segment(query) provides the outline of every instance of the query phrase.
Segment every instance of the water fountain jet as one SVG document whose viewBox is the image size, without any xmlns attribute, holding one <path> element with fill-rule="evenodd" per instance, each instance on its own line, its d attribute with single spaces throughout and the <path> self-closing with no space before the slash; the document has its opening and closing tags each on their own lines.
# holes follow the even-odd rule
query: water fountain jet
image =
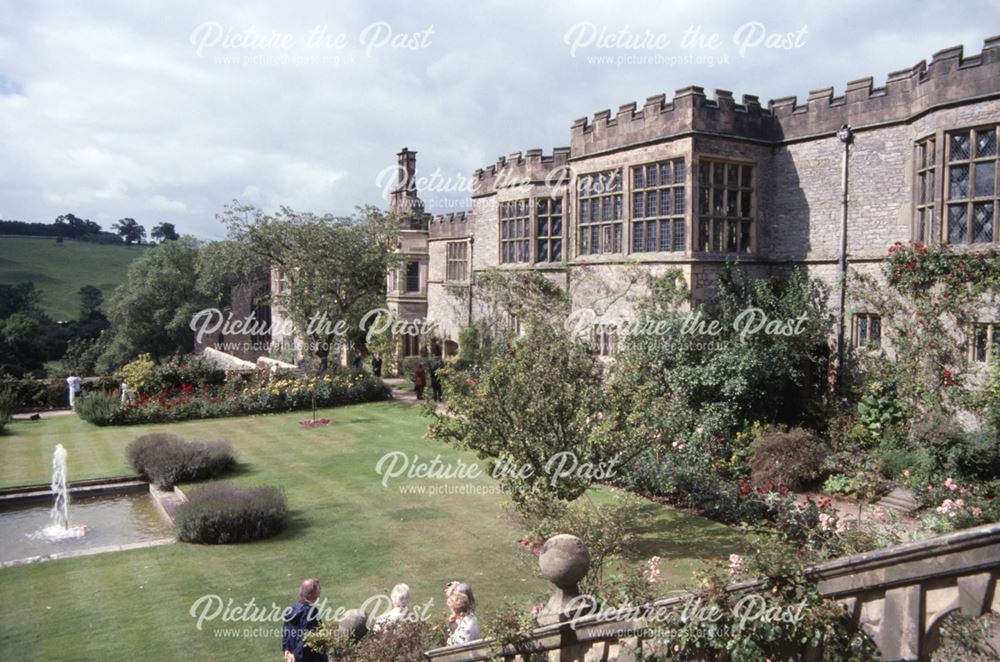
<svg viewBox="0 0 1000 662">
<path fill-rule="evenodd" d="M 67 479 L 67 452 L 62 444 L 57 444 L 53 454 L 52 471 L 50 488 L 54 496 L 54 502 L 50 514 L 51 524 L 30 537 L 48 540 L 59 540 L 83 537 L 86 527 L 81 525 L 75 526 L 70 526 L 69 517 L 69 493 Z"/>
</svg>

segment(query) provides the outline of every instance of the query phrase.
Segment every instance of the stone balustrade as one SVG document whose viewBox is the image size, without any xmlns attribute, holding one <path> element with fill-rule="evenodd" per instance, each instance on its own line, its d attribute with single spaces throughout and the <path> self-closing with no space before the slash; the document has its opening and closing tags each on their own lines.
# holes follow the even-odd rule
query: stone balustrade
<svg viewBox="0 0 1000 662">
<path fill-rule="evenodd" d="M 885 661 L 926 660 L 938 645 L 938 629 L 943 618 L 956 610 L 972 618 L 991 611 L 1000 612 L 1000 522 L 912 543 L 832 560 L 806 570 L 823 594 L 839 601 L 878 646 Z M 547 541 L 539 558 L 543 576 L 554 585 L 552 596 L 539 618 L 540 626 L 529 633 L 520 651 L 510 648 L 498 653 L 492 641 L 486 640 L 428 651 L 424 659 L 439 662 L 475 662 L 499 658 L 512 662 L 633 662 L 642 648 L 644 634 L 657 628 L 650 615 L 661 620 L 665 612 L 682 609 L 691 602 L 692 594 L 681 595 L 640 607 L 611 620 L 599 613 L 576 618 L 562 610 L 578 594 L 577 584 L 589 567 L 589 552 L 582 540 L 562 534 Z M 752 581 L 730 585 L 729 591 L 750 592 L 759 585 Z M 819 650 L 801 650 L 800 659 L 819 659 Z"/>
</svg>

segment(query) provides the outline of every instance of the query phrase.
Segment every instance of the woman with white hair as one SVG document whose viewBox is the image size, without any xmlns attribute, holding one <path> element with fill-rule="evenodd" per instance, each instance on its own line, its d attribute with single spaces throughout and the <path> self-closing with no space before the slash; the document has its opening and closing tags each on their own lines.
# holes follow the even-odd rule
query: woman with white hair
<svg viewBox="0 0 1000 662">
<path fill-rule="evenodd" d="M 411 596 L 409 586 L 405 584 L 398 584 L 390 591 L 390 596 L 391 608 L 376 620 L 373 626 L 373 632 L 377 632 L 382 631 L 403 618 L 406 613 Z"/>
<path fill-rule="evenodd" d="M 462 644 L 480 639 L 480 628 L 475 611 L 475 599 L 470 586 L 466 583 L 450 582 L 444 589 L 450 611 L 449 626 L 451 631 L 447 640 L 447 646 Z"/>
</svg>

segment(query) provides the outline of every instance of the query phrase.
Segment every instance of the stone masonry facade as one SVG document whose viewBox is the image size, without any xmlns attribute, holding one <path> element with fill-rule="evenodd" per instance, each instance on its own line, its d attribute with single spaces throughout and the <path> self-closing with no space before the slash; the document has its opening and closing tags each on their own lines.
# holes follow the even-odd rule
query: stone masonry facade
<svg viewBox="0 0 1000 662">
<path fill-rule="evenodd" d="M 765 106 L 748 94 L 737 103 L 730 92 L 716 89 L 713 99 L 697 86 L 679 89 L 671 100 L 661 95 L 573 122 L 569 147 L 513 153 L 474 173 L 475 189 L 469 211 L 434 217 L 425 213 L 415 186 L 416 153 L 404 148 L 399 154 L 400 175 L 391 210 L 406 216 L 401 247 L 406 267 L 388 277 L 388 306 L 406 320 L 434 323 L 433 351 L 456 352 L 458 332 L 482 311 L 468 284 L 475 273 L 490 269 L 537 270 L 568 290 L 573 309 L 592 309 L 597 322 L 630 319 L 635 296 L 643 293 L 644 276 L 679 268 L 691 289 L 691 304 L 710 301 L 718 274 L 728 261 L 762 276 L 798 267 L 830 284 L 832 305 L 837 305 L 843 266 L 875 274 L 894 241 L 945 242 L 965 251 L 999 243 L 997 137 L 1000 130 L 1000 37 L 993 37 L 977 55 L 965 56 L 961 47 L 948 48 L 911 67 L 889 74 L 885 87 L 874 87 L 872 77 L 849 82 L 840 97 L 830 88 L 812 91 L 804 104 L 793 97 L 772 100 Z M 849 332 L 858 309 L 847 291 L 843 316 Z M 403 352 L 412 356 L 419 348 L 410 342 Z"/>
</svg>

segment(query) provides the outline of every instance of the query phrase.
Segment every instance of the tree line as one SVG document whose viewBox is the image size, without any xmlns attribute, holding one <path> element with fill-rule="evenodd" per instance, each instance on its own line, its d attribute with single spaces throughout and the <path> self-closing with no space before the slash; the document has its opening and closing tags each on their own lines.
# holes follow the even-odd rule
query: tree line
<svg viewBox="0 0 1000 662">
<path fill-rule="evenodd" d="M 132 218 L 123 218 L 111 225 L 110 231 L 104 230 L 101 225 L 88 219 L 83 219 L 71 213 L 58 216 L 52 223 L 30 222 L 14 220 L 0 220 L 0 235 L 34 236 L 53 237 L 58 241 L 66 239 L 75 239 L 100 243 L 124 243 L 129 246 L 133 244 L 141 244 L 147 242 L 147 229 Z M 152 227 L 148 234 L 151 239 L 160 242 L 176 240 L 180 238 L 173 223 L 162 222 Z"/>
</svg>

